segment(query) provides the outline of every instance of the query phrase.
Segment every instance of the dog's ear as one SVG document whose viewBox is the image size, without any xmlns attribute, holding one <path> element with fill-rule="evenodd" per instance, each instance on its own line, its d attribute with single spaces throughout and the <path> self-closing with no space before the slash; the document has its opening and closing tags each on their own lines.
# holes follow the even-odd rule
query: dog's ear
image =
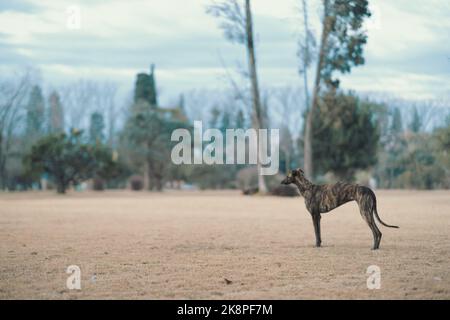
<svg viewBox="0 0 450 320">
<path fill-rule="evenodd" d="M 304 171 L 302 169 L 298 168 L 297 171 L 303 175 L 304 173 Z"/>
</svg>

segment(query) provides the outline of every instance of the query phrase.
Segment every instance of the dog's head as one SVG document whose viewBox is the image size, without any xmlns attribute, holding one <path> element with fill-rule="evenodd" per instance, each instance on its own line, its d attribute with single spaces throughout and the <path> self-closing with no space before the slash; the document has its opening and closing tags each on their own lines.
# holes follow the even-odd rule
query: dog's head
<svg viewBox="0 0 450 320">
<path fill-rule="evenodd" d="M 295 169 L 288 173 L 288 174 L 285 179 L 284 178 L 281 182 L 281 184 L 288 185 L 294 183 L 296 177 L 299 177 L 304 175 L 304 173 L 302 169 L 298 168 L 299 169 Z"/>
</svg>

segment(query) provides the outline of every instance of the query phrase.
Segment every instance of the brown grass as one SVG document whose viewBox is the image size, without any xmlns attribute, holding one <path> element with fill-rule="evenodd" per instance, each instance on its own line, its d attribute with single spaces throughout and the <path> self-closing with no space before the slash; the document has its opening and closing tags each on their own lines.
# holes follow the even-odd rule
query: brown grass
<svg viewBox="0 0 450 320">
<path fill-rule="evenodd" d="M 314 239 L 312 223 L 301 198 L 245 197 L 233 192 L 167 192 L 160 194 L 121 192 L 87 193 L 73 193 L 63 196 L 46 193 L 0 194 L 0 299 L 158 299 L 162 298 L 263 299 L 296 299 L 300 298 L 325 299 L 412 299 L 450 299 L 450 191 L 425 192 L 413 191 L 377 191 L 380 217 L 387 223 L 400 225 L 400 229 L 380 228 L 383 233 L 380 251 L 371 251 L 372 239 L 371 232 L 362 219 L 355 203 L 347 204 L 324 216 L 322 220 L 323 248 L 313 248 Z M 73 264 L 78 265 L 82 273 L 82 291 L 68 290 L 66 286 L 66 267 Z M 380 290 L 368 290 L 366 286 L 366 270 L 369 265 L 377 265 L 381 268 L 382 286 Z M 224 278 L 231 280 L 227 285 Z"/>
</svg>

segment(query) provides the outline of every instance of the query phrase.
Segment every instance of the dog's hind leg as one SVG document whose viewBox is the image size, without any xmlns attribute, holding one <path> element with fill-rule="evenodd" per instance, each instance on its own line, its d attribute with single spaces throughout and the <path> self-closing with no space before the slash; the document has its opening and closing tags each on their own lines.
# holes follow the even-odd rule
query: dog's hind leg
<svg viewBox="0 0 450 320">
<path fill-rule="evenodd" d="M 370 205 L 366 203 L 361 203 L 360 205 L 359 203 L 360 211 L 360 212 L 363 218 L 366 222 L 370 228 L 373 234 L 374 241 L 373 248 L 371 249 L 375 250 L 379 249 L 379 247 L 381 240 L 382 234 L 380 230 L 378 228 L 375 222 L 372 211 L 373 211 L 373 206 Z"/>
<path fill-rule="evenodd" d="M 379 249 L 379 247 L 382 235 L 381 231 L 378 228 L 373 218 L 369 225 L 372 231 L 374 239 L 374 243 L 373 250 L 375 250 Z"/>
</svg>

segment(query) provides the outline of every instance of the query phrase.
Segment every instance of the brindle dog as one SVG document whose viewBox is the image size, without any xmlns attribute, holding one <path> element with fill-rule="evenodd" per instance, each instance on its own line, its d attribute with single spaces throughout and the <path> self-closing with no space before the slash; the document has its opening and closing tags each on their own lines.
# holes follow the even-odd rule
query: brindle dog
<svg viewBox="0 0 450 320">
<path fill-rule="evenodd" d="M 340 182 L 332 185 L 315 185 L 305 178 L 304 173 L 301 169 L 296 169 L 291 172 L 281 183 L 286 185 L 295 184 L 304 198 L 306 206 L 312 217 L 315 231 L 316 241 L 316 246 L 321 247 L 321 239 L 320 222 L 322 213 L 326 213 L 350 201 L 357 201 L 362 216 L 369 226 L 372 231 L 374 239 L 373 250 L 378 250 L 382 235 L 375 222 L 374 215 L 381 224 L 387 227 L 394 228 L 400 227 L 386 224 L 380 218 L 377 212 L 376 203 L 376 197 L 373 191 L 367 187 L 354 184 Z"/>
</svg>

